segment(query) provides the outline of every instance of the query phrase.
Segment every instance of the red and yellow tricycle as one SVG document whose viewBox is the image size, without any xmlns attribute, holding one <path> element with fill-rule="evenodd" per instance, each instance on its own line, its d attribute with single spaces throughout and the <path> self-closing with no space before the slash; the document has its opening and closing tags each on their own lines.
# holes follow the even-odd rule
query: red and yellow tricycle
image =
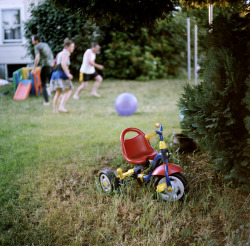
<svg viewBox="0 0 250 246">
<path fill-rule="evenodd" d="M 146 135 L 140 130 L 136 128 L 127 128 L 122 131 L 120 138 L 123 155 L 125 159 L 128 163 L 136 165 L 136 167 L 125 172 L 120 168 L 117 169 L 117 173 L 109 169 L 102 170 L 99 176 L 99 180 L 103 191 L 108 193 L 120 188 L 130 181 L 127 177 L 136 179 L 141 183 L 149 183 L 153 178 L 153 183 L 158 194 L 164 201 L 175 201 L 177 200 L 182 201 L 188 191 L 188 183 L 185 177 L 182 173 L 183 169 L 179 166 L 170 162 L 170 154 L 168 150 L 167 145 L 163 138 L 163 126 L 157 122 L 155 126 L 159 129 Z M 149 141 L 155 135 L 159 135 L 159 152 L 153 149 Z M 129 132 L 135 132 L 137 135 L 126 139 L 125 136 Z"/>
</svg>

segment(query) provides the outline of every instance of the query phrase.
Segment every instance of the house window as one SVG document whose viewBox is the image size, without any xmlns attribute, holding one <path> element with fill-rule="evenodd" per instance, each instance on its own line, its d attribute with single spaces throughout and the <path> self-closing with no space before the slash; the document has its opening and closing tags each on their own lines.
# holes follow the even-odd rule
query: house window
<svg viewBox="0 0 250 246">
<path fill-rule="evenodd" d="M 20 9 L 6 9 L 2 10 L 2 16 L 3 36 L 3 43 L 18 43 L 22 42 L 21 27 L 21 22 Z"/>
</svg>

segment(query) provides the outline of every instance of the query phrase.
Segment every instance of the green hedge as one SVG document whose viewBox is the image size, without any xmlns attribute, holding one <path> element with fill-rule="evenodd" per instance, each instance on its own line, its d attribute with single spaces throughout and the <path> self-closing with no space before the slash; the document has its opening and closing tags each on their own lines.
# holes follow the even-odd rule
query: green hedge
<svg viewBox="0 0 250 246">
<path fill-rule="evenodd" d="M 106 75 L 109 77 L 113 77 L 123 79 L 131 79 L 144 80 L 160 78 L 164 78 L 170 75 L 176 76 L 181 73 L 186 64 L 185 52 L 186 46 L 186 39 L 185 35 L 186 29 L 186 19 L 183 14 L 178 13 L 170 22 L 162 21 L 158 23 L 155 29 L 151 30 L 146 28 L 142 28 L 138 31 L 130 27 L 126 32 L 120 31 L 110 31 L 111 41 L 105 47 L 105 67 L 107 67 Z"/>
</svg>

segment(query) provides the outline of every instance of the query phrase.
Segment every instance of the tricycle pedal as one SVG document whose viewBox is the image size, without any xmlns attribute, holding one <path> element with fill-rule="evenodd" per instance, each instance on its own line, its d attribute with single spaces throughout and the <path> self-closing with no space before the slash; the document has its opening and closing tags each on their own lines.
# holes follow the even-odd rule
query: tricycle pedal
<svg viewBox="0 0 250 246">
<path fill-rule="evenodd" d="M 143 181 L 143 176 L 144 176 L 146 175 L 142 173 L 137 176 L 139 178 L 142 183 L 143 183 L 144 179 Z"/>
<path fill-rule="evenodd" d="M 166 183 L 161 183 L 163 184 L 157 185 L 156 190 L 159 194 L 160 193 L 164 191 L 166 189 L 169 191 L 167 192 L 172 192 L 172 190 L 173 190 L 171 186 L 168 187 Z"/>
</svg>

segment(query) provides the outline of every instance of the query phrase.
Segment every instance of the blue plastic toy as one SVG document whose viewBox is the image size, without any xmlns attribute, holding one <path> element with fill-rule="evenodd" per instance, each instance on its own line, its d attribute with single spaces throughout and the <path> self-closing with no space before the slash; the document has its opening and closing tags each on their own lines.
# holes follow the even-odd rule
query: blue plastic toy
<svg viewBox="0 0 250 246">
<path fill-rule="evenodd" d="M 116 99 L 115 104 L 115 108 L 118 114 L 122 116 L 128 116 L 134 114 L 137 108 L 138 104 L 137 98 L 132 94 L 130 93 L 121 93 Z"/>
<path fill-rule="evenodd" d="M 188 190 L 188 184 L 186 179 L 182 173 L 183 169 L 177 165 L 170 162 L 170 154 L 167 148 L 167 144 L 163 139 L 163 125 L 156 123 L 157 130 L 152 133 L 146 135 L 140 130 L 136 128 L 126 128 L 121 134 L 120 139 L 124 158 L 129 163 L 137 166 L 124 173 L 120 167 L 116 173 L 109 169 L 102 170 L 99 176 L 99 180 L 103 191 L 108 193 L 114 190 L 118 189 L 134 179 L 136 179 L 141 183 L 149 183 L 152 179 L 157 193 L 164 201 L 170 201 L 183 200 Z M 156 135 L 159 135 L 159 147 L 160 151 L 158 153 L 150 144 L 149 139 Z M 138 134 L 136 136 L 129 138 L 125 138 L 125 135 L 129 132 L 133 132 Z"/>
</svg>

